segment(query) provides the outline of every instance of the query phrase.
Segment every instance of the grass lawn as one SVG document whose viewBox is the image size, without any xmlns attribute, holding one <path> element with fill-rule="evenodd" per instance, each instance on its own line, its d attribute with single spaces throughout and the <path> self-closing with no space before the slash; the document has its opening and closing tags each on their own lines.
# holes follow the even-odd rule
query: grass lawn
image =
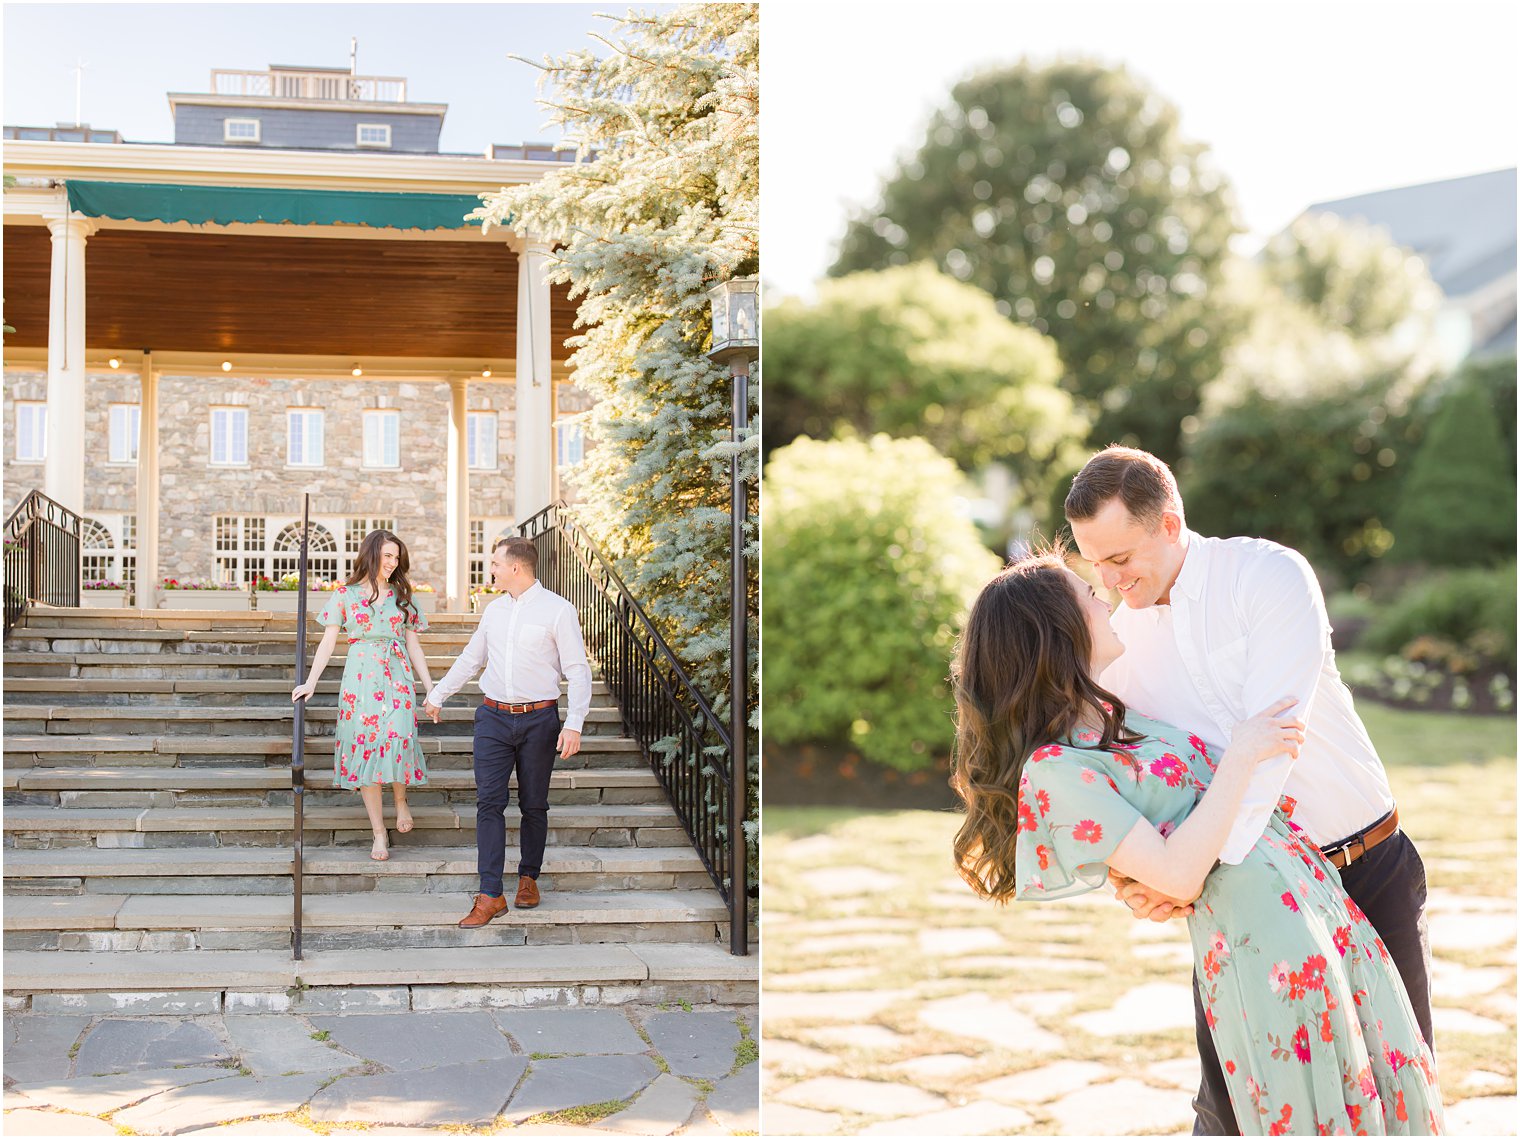
<svg viewBox="0 0 1520 1139">
<path fill-rule="evenodd" d="M 916 1086 L 954 1102 L 978 1100 L 978 1083 L 1063 1060 L 1094 1061 L 1107 1067 L 1094 1081 L 1129 1077 L 1190 1099 L 1170 1078 L 1195 1054 L 1188 997 L 1191 955 L 1183 925 L 1136 922 L 1105 892 L 1059 902 L 996 907 L 980 901 L 960 882 L 949 860 L 959 815 L 932 811 L 856 812 L 835 808 L 768 808 L 763 812 L 765 1036 L 788 1043 L 767 1060 L 767 1100 L 818 1074 L 902 1082 L 909 1078 L 900 1064 L 918 1057 L 964 1055 L 970 1066 L 911 1075 Z M 1404 824 L 1422 851 L 1430 882 L 1438 1056 L 1447 1103 L 1475 1094 L 1514 1095 L 1516 727 L 1511 719 L 1396 711 L 1365 703 L 1360 710 L 1389 771 Z M 1032 1048 L 968 1038 L 927 1024 L 920 1014 L 933 1002 L 972 996 L 986 1003 L 989 1017 L 1022 1015 L 1061 1041 Z M 1178 986 L 1185 1023 L 1117 1035 L 1083 1030 L 1072 1018 L 1103 1010 L 1143 985 Z M 1061 1129 L 1040 1103 L 1028 1102 L 1029 1124 L 1010 1133 L 1049 1134 Z M 839 1112 L 847 1133 L 886 1116 L 865 1101 Z M 849 993 L 886 995 L 850 1015 Z"/>
</svg>

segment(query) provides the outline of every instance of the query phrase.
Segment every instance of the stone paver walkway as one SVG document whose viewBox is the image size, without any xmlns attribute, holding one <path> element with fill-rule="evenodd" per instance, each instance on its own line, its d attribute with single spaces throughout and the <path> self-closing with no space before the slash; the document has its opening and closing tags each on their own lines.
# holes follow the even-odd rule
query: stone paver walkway
<svg viewBox="0 0 1520 1139">
<path fill-rule="evenodd" d="M 1187 1135 L 1192 1126 L 1191 1098 L 1198 1080 L 1190 988 L 1191 954 L 1184 923 L 1136 923 L 1105 891 L 1042 906 L 992 907 L 943 871 L 958 818 L 929 812 L 902 812 L 835 823 L 827 833 L 789 842 L 767 835 L 764 994 L 764 1135 Z M 1435 887 L 1431 895 L 1437 1039 L 1451 1134 L 1516 1135 L 1515 1059 L 1515 898 Z"/>
<path fill-rule="evenodd" d="M 196 1016 L 66 1016 L 15 1012 L 4 1020 L 4 1133 L 9 1136 L 170 1135 L 313 1135 L 337 1125 L 359 1126 L 365 1135 L 457 1135 L 461 1126 L 515 1135 L 720 1135 L 757 1133 L 760 1125 L 755 1008 L 624 1008 L 352 1013 L 331 1015 L 235 1014 Z"/>
</svg>

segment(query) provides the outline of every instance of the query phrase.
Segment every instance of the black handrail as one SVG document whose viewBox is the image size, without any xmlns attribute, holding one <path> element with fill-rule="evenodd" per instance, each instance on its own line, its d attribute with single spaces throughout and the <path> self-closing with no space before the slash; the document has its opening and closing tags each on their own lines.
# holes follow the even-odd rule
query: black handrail
<svg viewBox="0 0 1520 1139">
<path fill-rule="evenodd" d="M 293 877 L 292 948 L 294 961 L 302 960 L 304 859 L 304 765 L 305 713 L 306 697 L 296 701 L 292 742 L 291 783 L 293 795 L 294 820 L 292 873 Z M 299 590 L 298 594 L 295 660 L 295 682 L 297 687 L 306 682 L 306 638 L 309 516 L 310 494 L 303 497 L 303 517 L 299 558 Z"/>
<path fill-rule="evenodd" d="M 558 502 L 521 523 L 517 529 L 539 549 L 539 575 L 546 587 L 571 601 L 578 613 L 589 654 L 600 664 L 603 677 L 620 708 L 625 725 L 659 779 L 705 867 L 730 909 L 732 953 L 748 953 L 747 893 L 748 860 L 742 796 L 733 792 L 736 779 L 742 787 L 748 773 L 734 770 L 735 750 L 727 727 L 689 677 L 671 649 L 587 531 Z"/>
<path fill-rule="evenodd" d="M 76 607 L 81 603 L 81 517 L 37 490 L 32 490 L 6 520 L 4 536 L 4 635 L 8 636 L 32 603 Z"/>
</svg>

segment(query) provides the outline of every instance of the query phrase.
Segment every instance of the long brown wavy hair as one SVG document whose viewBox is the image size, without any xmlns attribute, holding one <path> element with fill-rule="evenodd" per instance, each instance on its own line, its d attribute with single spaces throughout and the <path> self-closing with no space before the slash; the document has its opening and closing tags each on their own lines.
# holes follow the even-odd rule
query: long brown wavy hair
<svg viewBox="0 0 1520 1139">
<path fill-rule="evenodd" d="M 406 544 L 392 532 L 382 529 L 369 532 L 362 541 L 346 585 L 374 582 L 377 599 L 380 591 L 380 563 L 383 546 L 387 542 L 394 542 L 398 547 L 398 562 L 389 583 L 395 594 L 398 607 L 409 623 L 417 620 L 417 611 L 412 599 L 413 589 L 408 577 L 409 568 L 409 553 Z"/>
<path fill-rule="evenodd" d="M 1025 764 L 1038 746 L 1070 738 L 1084 709 L 1091 709 L 1103 722 L 1101 749 L 1142 739 L 1124 726 L 1124 703 L 1096 684 L 1090 673 L 1091 639 L 1082 608 L 1065 570 L 1064 550 L 1057 546 L 1012 563 L 984 587 L 972 606 L 952 668 L 957 711 L 957 736 L 951 785 L 966 805 L 966 818 L 952 846 L 957 870 L 980 896 L 999 902 L 1011 900 L 1017 888 L 1014 860 L 1018 827 L 1019 786 Z"/>
</svg>

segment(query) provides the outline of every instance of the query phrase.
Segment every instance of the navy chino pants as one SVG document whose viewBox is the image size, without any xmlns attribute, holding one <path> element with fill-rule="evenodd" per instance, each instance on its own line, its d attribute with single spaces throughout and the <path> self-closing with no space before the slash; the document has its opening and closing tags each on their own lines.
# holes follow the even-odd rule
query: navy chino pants
<svg viewBox="0 0 1520 1139">
<path fill-rule="evenodd" d="M 1412 841 L 1401 829 L 1340 872 L 1342 888 L 1361 908 L 1381 938 L 1400 975 L 1427 1044 L 1434 1052 L 1429 979 L 1430 956 L 1425 911 L 1427 887 L 1424 865 Z M 1193 1135 L 1237 1135 L 1241 1134 L 1229 1099 L 1225 1078 L 1205 1019 L 1204 1008 L 1195 971 L 1193 986 L 1197 1042 L 1202 1064 L 1202 1081 L 1193 1105 L 1196 1114 Z"/>
<path fill-rule="evenodd" d="M 474 722 L 474 770 L 477 792 L 476 830 L 480 892 L 492 897 L 502 896 L 506 840 L 505 812 L 510 803 L 509 779 L 516 773 L 521 823 L 519 875 L 536 879 L 540 872 L 547 836 L 548 795 L 561 725 L 557 705 L 519 714 L 495 710 L 483 704 L 476 711 Z"/>
</svg>

